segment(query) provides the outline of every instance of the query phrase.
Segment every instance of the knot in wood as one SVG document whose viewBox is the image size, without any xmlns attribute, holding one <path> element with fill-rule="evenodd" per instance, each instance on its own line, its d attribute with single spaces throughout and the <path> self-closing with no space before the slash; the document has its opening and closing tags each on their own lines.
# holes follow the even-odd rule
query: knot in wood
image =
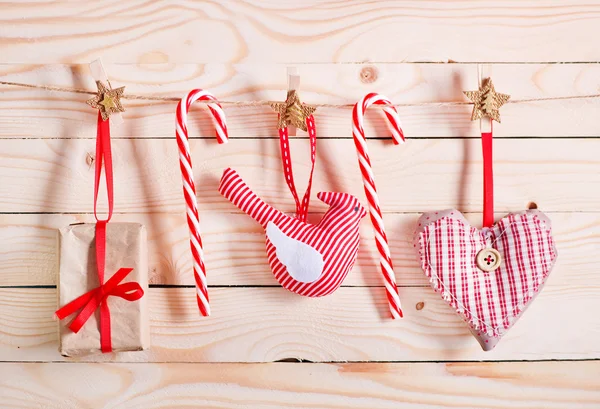
<svg viewBox="0 0 600 409">
<path fill-rule="evenodd" d="M 378 78 L 378 69 L 372 66 L 367 66 L 369 67 L 363 67 L 360 72 L 360 78 L 361 82 L 370 84 L 371 83 L 375 82 Z"/>
</svg>

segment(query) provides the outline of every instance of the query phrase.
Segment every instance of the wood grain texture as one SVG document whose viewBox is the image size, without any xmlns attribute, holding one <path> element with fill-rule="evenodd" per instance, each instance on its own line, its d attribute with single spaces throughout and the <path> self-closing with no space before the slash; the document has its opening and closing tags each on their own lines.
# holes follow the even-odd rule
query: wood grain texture
<svg viewBox="0 0 600 409">
<path fill-rule="evenodd" d="M 469 102 L 461 92 L 478 87 L 477 64 L 365 64 L 299 64 L 298 69 L 301 76 L 301 98 L 307 103 L 354 104 L 368 92 L 380 92 L 398 104 L 406 104 L 460 101 Z M 221 99 L 233 101 L 284 100 L 287 87 L 286 66 L 282 64 L 248 63 L 242 64 L 212 64 L 106 64 L 106 69 L 114 86 L 125 86 L 128 94 L 180 98 L 195 88 L 205 88 Z M 19 88 L 1 85 L 0 98 L 0 138 L 93 138 L 95 134 L 95 112 L 84 103 L 88 95 Z M 600 131 L 596 115 L 600 106 L 600 98 L 577 100 L 549 101 L 509 104 L 501 108 L 502 124 L 495 124 L 494 137 L 544 137 L 597 136 Z M 487 66 L 499 92 L 508 93 L 515 100 L 585 95 L 598 93 L 597 79 L 600 75 L 599 64 L 493 64 Z M 456 138 L 463 137 L 479 137 L 479 123 L 470 121 L 471 105 L 456 106 L 422 106 L 398 108 L 407 138 L 432 137 Z M 112 137 L 174 137 L 174 117 L 176 102 L 160 102 L 125 100 L 124 125 L 112 127 Z M 0 80 L 94 90 L 95 86 L 87 65 L 26 65 L 0 64 Z M 276 137 L 276 115 L 268 106 L 239 108 L 225 106 L 231 138 Z M 338 137 L 351 138 L 351 109 L 319 108 L 315 114 L 319 138 Z M 190 115 L 191 137 L 215 139 L 210 117 L 197 103 Z M 370 110 L 365 121 L 367 135 L 389 135 L 383 115 L 375 110 Z"/>
<path fill-rule="evenodd" d="M 488 0 L 475 3 L 467 1 L 361 1 L 313 0 L 305 2 L 247 0 L 218 3 L 207 1 L 130 1 L 102 0 L 91 3 L 63 1 L 37 4 L 14 2 L 3 5 L 2 21 L 3 37 L 0 50 L 4 60 L 19 63 L 87 62 L 101 55 L 108 61 L 121 63 L 226 62 L 252 61 L 283 62 L 346 62 L 369 61 L 388 62 L 409 61 L 522 61 L 600 61 L 600 52 L 589 39 L 600 21 L 600 9 L 598 3 L 577 1 L 566 3 L 559 0 L 505 2 Z"/>
<path fill-rule="evenodd" d="M 240 286 L 277 285 L 268 265 L 265 250 L 265 238 L 263 229 L 249 217 L 239 214 L 209 213 L 201 222 L 209 286 L 233 285 Z M 55 285 L 57 277 L 57 255 L 56 230 L 71 223 L 94 222 L 93 215 L 50 215 L 38 214 L 14 215 L 0 215 L 0 243 L 11 243 L 0 250 L 0 286 Z M 139 222 L 146 226 L 148 233 L 150 284 L 194 285 L 186 219 L 183 214 L 115 214 L 113 221 Z M 590 255 L 597 253 L 600 246 L 600 213 L 549 213 L 559 254 L 549 286 L 585 286 L 597 276 L 597 265 L 588 262 Z M 385 221 L 398 283 L 402 286 L 428 286 L 426 278 L 418 264 L 412 244 L 412 236 L 419 214 L 385 214 Z M 361 227 L 362 241 L 356 265 L 342 284 L 346 286 L 383 286 L 373 230 L 369 221 L 363 220 Z M 466 214 L 475 227 L 481 224 L 481 214 Z M 310 218 L 317 219 L 321 216 L 312 214 Z"/>
<path fill-rule="evenodd" d="M 595 313 L 600 307 L 598 278 L 584 286 L 559 287 L 549 286 L 543 290 L 521 318 L 492 352 L 484 352 L 457 314 L 432 289 L 423 287 L 402 288 L 399 293 L 405 309 L 405 319 L 391 320 L 383 287 L 341 288 L 330 296 L 316 299 L 301 297 L 280 288 L 213 288 L 210 292 L 212 316 L 200 318 L 194 295 L 195 288 L 154 288 L 149 290 L 151 349 L 143 352 L 108 354 L 84 358 L 93 361 L 156 362 L 268 362 L 291 358 L 316 362 L 345 361 L 443 361 L 571 359 L 600 359 L 600 325 Z M 57 351 L 58 342 L 57 323 L 52 318 L 56 305 L 56 289 L 13 289 L 0 289 L 0 361 L 64 361 Z M 423 302 L 423 308 L 418 309 L 417 304 Z"/>
<path fill-rule="evenodd" d="M 369 149 L 383 212 L 419 212 L 455 207 L 468 212 L 477 212 L 482 210 L 482 178 L 481 145 L 480 140 L 413 140 L 403 145 L 393 146 L 390 140 L 380 141 L 372 140 Z M 588 139 L 509 140 L 500 138 L 494 144 L 495 200 L 496 212 L 522 211 L 532 201 L 545 211 L 596 211 L 600 205 L 600 198 L 596 192 L 600 189 L 599 159 L 600 140 Z M 66 140 L 0 140 L 0 212 L 66 212 L 83 213 L 92 211 L 92 193 L 94 169 L 90 161 L 95 150 L 95 140 Z M 201 216 L 210 211 L 235 212 L 235 207 L 221 196 L 216 189 L 224 168 L 235 168 L 258 195 L 282 211 L 293 211 L 293 201 L 284 181 L 277 140 L 237 140 L 225 145 L 203 141 L 192 141 L 190 145 Z M 115 212 L 183 212 L 184 204 L 176 144 L 174 140 L 118 140 L 113 143 L 113 158 L 115 170 Z M 317 149 L 317 163 L 313 191 L 343 191 L 364 199 L 364 192 L 353 143 L 349 140 L 322 140 Z M 292 140 L 291 146 L 297 185 L 305 186 L 309 168 L 308 140 Z M 311 204 L 311 211 L 325 211 L 325 205 L 315 198 Z"/>
<path fill-rule="evenodd" d="M 366 124 L 369 145 L 406 317 L 394 323 L 389 317 L 369 221 L 362 222 L 363 244 L 356 267 L 336 294 L 320 299 L 308 299 L 289 293 L 275 283 L 265 260 L 263 232 L 217 193 L 217 182 L 225 166 L 236 167 L 258 194 L 284 212 L 294 208 L 282 177 L 274 114 L 266 107 L 226 107 L 231 144 L 217 147 L 210 118 L 203 106 L 193 106 L 189 122 L 213 313 L 208 319 L 199 316 L 195 300 L 174 129 L 175 102 L 127 100 L 124 124 L 112 127 L 116 180 L 116 221 L 139 221 L 148 226 L 152 288 L 148 291 L 153 348 L 140 353 L 97 355 L 70 363 L 57 352 L 55 229 L 72 222 L 91 221 L 96 113 L 83 103 L 88 95 L 0 86 L 0 408 L 240 408 L 505 409 L 597 409 L 600 405 L 600 282 L 595 260 L 600 248 L 599 98 L 512 103 L 502 108 L 502 124 L 494 125 L 495 201 L 498 217 L 534 203 L 552 218 L 559 251 L 558 262 L 544 290 L 493 352 L 483 352 L 459 317 L 429 287 L 414 258 L 410 237 L 419 212 L 457 206 L 479 227 L 482 208 L 482 169 L 478 122 L 469 122 L 471 105 L 399 107 L 408 143 L 394 148 L 381 112 L 368 110 Z M 600 50 L 595 41 L 600 21 L 600 2 L 548 0 L 422 0 L 289 0 L 149 0 L 41 1 L 4 1 L 0 6 L 0 80 L 95 90 L 87 63 L 101 56 L 113 85 L 126 87 L 126 93 L 180 98 L 193 88 L 205 88 L 224 101 L 283 100 L 287 88 L 286 67 L 297 66 L 301 75 L 301 98 L 308 103 L 353 104 L 367 92 L 380 92 L 399 104 L 466 101 L 461 91 L 476 88 L 481 67 L 493 77 L 497 89 L 517 100 L 598 94 Z M 350 108 L 319 108 L 316 114 L 319 142 L 315 190 L 347 191 L 365 200 L 351 135 Z M 304 187 L 308 174 L 308 144 L 302 131 L 292 143 L 297 185 Z M 315 221 L 325 208 L 316 198 L 311 207 Z M 295 359 L 314 363 L 271 363 Z"/>
<path fill-rule="evenodd" d="M 531 409 L 596 409 L 600 404 L 600 362 L 537 362 L 533 363 L 447 363 L 399 364 L 395 363 L 303 364 L 280 363 L 274 364 L 212 364 L 196 365 L 167 363 L 162 364 L 60 364 L 30 363 L 0 364 L 0 394 L 5 405 L 26 409 L 43 407 L 47 409 L 112 408 L 129 409 L 189 408 L 222 409 L 252 408 L 257 409 L 285 408 L 346 409 L 378 408 L 383 409 L 439 409 L 451 406 L 469 409 L 521 407 Z"/>
</svg>

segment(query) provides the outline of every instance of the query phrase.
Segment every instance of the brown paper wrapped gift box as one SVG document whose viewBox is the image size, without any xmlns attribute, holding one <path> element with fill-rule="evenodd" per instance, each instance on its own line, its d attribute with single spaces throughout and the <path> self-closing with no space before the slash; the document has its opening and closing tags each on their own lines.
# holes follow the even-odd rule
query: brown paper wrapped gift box
<svg viewBox="0 0 600 409">
<path fill-rule="evenodd" d="M 148 271 L 147 262 L 147 235 L 143 225 L 135 223 L 108 223 L 106 234 L 106 255 L 105 282 L 120 268 L 133 268 L 133 270 L 122 282 L 134 281 L 139 283 L 146 294 L 140 299 L 132 302 L 111 295 L 107 299 L 110 310 L 111 334 L 113 351 L 133 351 L 146 349 L 149 345 L 149 328 L 147 308 Z M 59 283 L 58 290 L 60 308 L 85 293 L 98 287 L 99 283 L 96 261 L 95 224 L 86 224 L 71 225 L 59 231 Z M 68 327 L 73 317 L 60 321 L 60 353 L 65 356 L 78 356 L 100 352 L 99 308 L 85 324 L 78 333 L 73 333 Z"/>
</svg>

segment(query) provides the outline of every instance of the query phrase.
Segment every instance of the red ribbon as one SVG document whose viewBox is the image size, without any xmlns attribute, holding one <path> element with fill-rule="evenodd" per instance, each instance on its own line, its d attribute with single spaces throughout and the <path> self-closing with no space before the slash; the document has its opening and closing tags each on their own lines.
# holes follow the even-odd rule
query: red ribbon
<svg viewBox="0 0 600 409">
<path fill-rule="evenodd" d="M 138 300 L 145 294 L 138 282 L 119 283 L 134 269 L 130 268 L 121 268 L 104 284 L 106 245 L 106 226 L 112 216 L 113 210 L 113 177 L 109 119 L 103 121 L 99 111 L 98 115 L 94 196 L 94 214 L 97 221 L 96 226 L 96 248 L 97 270 L 100 286 L 77 298 L 56 311 L 56 316 L 61 320 L 74 313 L 81 310 L 68 327 L 76 334 L 96 310 L 100 308 L 100 337 L 101 349 L 104 353 L 112 351 L 110 313 L 107 301 L 108 296 L 117 296 L 131 302 Z M 97 201 L 103 161 L 104 163 L 109 211 L 106 219 L 99 219 L 97 213 Z"/>
<path fill-rule="evenodd" d="M 493 162 L 492 147 L 493 137 L 491 131 L 487 133 L 482 133 L 483 168 L 483 190 L 484 194 L 483 201 L 483 227 L 490 227 L 494 225 L 494 214 L 493 191 Z"/>
<path fill-rule="evenodd" d="M 280 145 L 284 175 L 286 181 L 295 201 L 296 207 L 296 218 L 301 221 L 306 222 L 308 215 L 308 209 L 316 158 L 316 129 L 314 116 L 312 115 L 306 119 L 307 130 L 309 135 L 311 151 L 311 170 L 309 175 L 308 186 L 302 201 L 300 202 L 295 185 L 291 158 L 288 127 L 279 128 Z"/>
<path fill-rule="evenodd" d="M 98 193 L 102 170 L 102 164 L 104 163 L 109 212 L 107 218 L 103 221 L 107 222 L 111 219 L 113 211 L 113 180 L 112 157 L 110 134 L 110 127 L 109 118 L 105 121 L 103 120 L 99 111 L 98 115 L 96 147 L 95 170 L 94 199 L 94 214 L 97 221 L 102 221 L 98 219 L 97 208 Z"/>
</svg>

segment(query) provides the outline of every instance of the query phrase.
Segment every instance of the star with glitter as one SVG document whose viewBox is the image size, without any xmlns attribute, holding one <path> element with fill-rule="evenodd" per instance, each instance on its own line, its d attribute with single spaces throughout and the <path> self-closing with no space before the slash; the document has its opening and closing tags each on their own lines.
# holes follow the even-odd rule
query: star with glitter
<svg viewBox="0 0 600 409">
<path fill-rule="evenodd" d="M 103 120 L 107 120 L 112 113 L 125 112 L 120 100 L 123 95 L 125 87 L 122 87 L 114 89 L 107 87 L 102 82 L 98 81 L 96 82 L 98 90 L 96 95 L 85 103 L 100 111 Z"/>
<path fill-rule="evenodd" d="M 315 112 L 316 108 L 300 102 L 297 92 L 294 90 L 289 90 L 287 96 L 286 102 L 271 103 L 271 108 L 279 114 L 279 118 L 277 126 L 279 129 L 286 128 L 289 124 L 304 131 L 307 131 L 306 119 L 312 115 Z"/>
<path fill-rule="evenodd" d="M 491 78 L 488 78 L 480 87 L 479 91 L 464 91 L 464 94 L 474 103 L 471 120 L 476 120 L 483 117 L 487 117 L 500 123 L 500 117 L 499 108 L 510 100 L 510 95 L 498 93 L 496 92 L 493 84 Z"/>
</svg>

